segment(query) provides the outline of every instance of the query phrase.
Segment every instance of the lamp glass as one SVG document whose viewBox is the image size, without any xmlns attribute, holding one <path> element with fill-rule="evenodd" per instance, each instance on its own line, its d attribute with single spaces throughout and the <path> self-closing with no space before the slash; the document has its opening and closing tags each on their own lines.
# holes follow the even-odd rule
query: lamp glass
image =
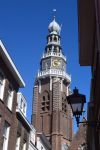
<svg viewBox="0 0 100 150">
<path fill-rule="evenodd" d="M 75 104 L 71 104 L 71 106 L 74 114 L 75 111 L 76 112 L 80 112 L 82 109 L 82 104 L 80 103 L 73 103 Z"/>
</svg>

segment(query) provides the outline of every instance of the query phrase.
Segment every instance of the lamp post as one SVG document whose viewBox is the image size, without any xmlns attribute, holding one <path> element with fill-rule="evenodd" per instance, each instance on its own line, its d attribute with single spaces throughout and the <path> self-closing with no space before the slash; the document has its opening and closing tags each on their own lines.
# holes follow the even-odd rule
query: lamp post
<svg viewBox="0 0 100 150">
<path fill-rule="evenodd" d="M 98 126 L 96 127 L 100 128 L 100 121 L 90 121 L 80 122 L 80 117 L 84 111 L 83 112 L 84 103 L 86 103 L 86 99 L 85 95 L 79 93 L 77 88 L 75 87 L 74 91 L 73 89 L 73 94 L 72 94 L 68 96 L 67 97 L 68 104 L 70 104 L 72 110 L 73 116 L 75 116 L 77 124 L 78 127 L 79 125 L 79 123 L 84 123 L 82 124 L 93 126 Z"/>
<path fill-rule="evenodd" d="M 78 89 L 75 87 L 74 91 L 73 89 L 73 94 L 68 96 L 67 97 L 68 104 L 70 104 L 72 110 L 73 116 L 75 116 L 77 123 L 77 127 L 79 125 L 80 121 L 80 116 L 82 115 L 83 111 L 84 103 L 86 103 L 86 99 L 85 95 L 81 94 L 79 94 Z"/>
</svg>

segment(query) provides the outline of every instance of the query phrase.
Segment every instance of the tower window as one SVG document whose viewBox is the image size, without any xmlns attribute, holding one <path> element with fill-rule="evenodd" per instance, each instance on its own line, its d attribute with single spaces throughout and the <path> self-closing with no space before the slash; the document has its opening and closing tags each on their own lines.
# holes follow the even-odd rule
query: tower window
<svg viewBox="0 0 100 150">
<path fill-rule="evenodd" d="M 43 96 L 43 101 L 45 101 L 45 96 Z"/>
<path fill-rule="evenodd" d="M 50 37 L 50 43 L 52 41 L 52 37 Z"/>
<path fill-rule="evenodd" d="M 58 46 L 57 48 L 57 52 L 60 53 L 60 50 Z"/>
<path fill-rule="evenodd" d="M 47 48 L 47 53 L 49 53 L 49 48 Z"/>
<path fill-rule="evenodd" d="M 67 111 L 67 103 L 65 95 L 63 98 L 62 96 L 62 111 L 66 113 Z"/>
<path fill-rule="evenodd" d="M 50 100 L 50 95 L 48 95 L 48 100 Z"/>
<path fill-rule="evenodd" d="M 42 107 L 42 111 L 45 111 L 45 107 Z"/>
<path fill-rule="evenodd" d="M 47 105 L 46 109 L 49 110 L 49 105 Z"/>
<path fill-rule="evenodd" d="M 56 53 L 60 51 L 58 49 L 57 46 L 54 46 L 54 50 L 52 50 Z"/>
<path fill-rule="evenodd" d="M 49 111 L 50 109 L 50 96 L 48 92 L 44 92 L 44 93 L 41 104 L 42 106 L 41 105 L 42 111 Z"/>
<path fill-rule="evenodd" d="M 57 42 L 57 38 L 55 37 L 54 36 L 54 41 Z"/>
</svg>

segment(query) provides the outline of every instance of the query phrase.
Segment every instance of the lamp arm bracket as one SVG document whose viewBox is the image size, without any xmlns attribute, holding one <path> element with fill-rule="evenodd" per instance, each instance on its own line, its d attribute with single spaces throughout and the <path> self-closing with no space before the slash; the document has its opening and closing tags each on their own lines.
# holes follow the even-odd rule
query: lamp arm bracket
<svg viewBox="0 0 100 150">
<path fill-rule="evenodd" d="M 100 121 L 81 121 L 83 122 L 78 122 L 78 124 L 82 124 L 87 125 L 92 127 L 96 126 L 96 127 L 100 128 Z"/>
</svg>

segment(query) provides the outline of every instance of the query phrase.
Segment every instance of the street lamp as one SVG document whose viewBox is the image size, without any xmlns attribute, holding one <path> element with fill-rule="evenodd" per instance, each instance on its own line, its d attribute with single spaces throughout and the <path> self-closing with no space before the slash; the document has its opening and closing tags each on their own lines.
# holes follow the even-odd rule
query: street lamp
<svg viewBox="0 0 100 150">
<path fill-rule="evenodd" d="M 80 117 L 84 111 L 83 112 L 84 103 L 86 103 L 86 99 L 85 95 L 81 94 L 78 93 L 78 89 L 75 87 L 74 91 L 73 89 L 73 94 L 68 96 L 67 97 L 68 104 L 70 104 L 73 114 L 73 116 L 75 116 L 77 122 L 77 126 L 80 125 L 78 124 L 83 122 L 80 122 Z"/>
<path fill-rule="evenodd" d="M 68 104 L 70 104 L 73 114 L 73 116 L 75 116 L 77 124 L 78 127 L 79 125 L 79 123 L 84 123 L 82 124 L 88 125 L 93 127 L 96 126 L 100 129 L 100 121 L 99 120 L 95 121 L 94 120 L 90 121 L 86 121 L 80 122 L 80 117 L 84 111 L 83 112 L 84 103 L 86 103 L 86 99 L 85 95 L 81 94 L 78 93 L 78 89 L 75 87 L 74 91 L 73 89 L 73 94 L 72 94 L 68 96 L 67 97 Z"/>
</svg>

